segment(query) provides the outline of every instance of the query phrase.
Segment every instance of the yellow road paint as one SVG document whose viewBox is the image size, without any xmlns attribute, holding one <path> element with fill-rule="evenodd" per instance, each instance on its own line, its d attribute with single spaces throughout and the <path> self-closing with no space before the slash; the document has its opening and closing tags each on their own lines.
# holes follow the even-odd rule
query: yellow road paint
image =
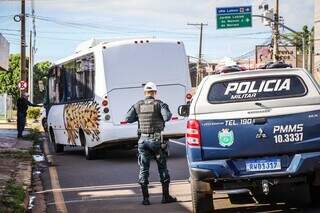
<svg viewBox="0 0 320 213">
<path fill-rule="evenodd" d="M 63 195 L 61 189 L 57 172 L 56 168 L 54 166 L 50 166 L 49 168 L 49 172 L 51 183 L 51 184 L 53 195 L 55 202 L 56 207 L 56 211 L 60 213 L 66 213 L 68 212 L 66 207 Z M 52 158 L 49 151 L 47 139 L 44 142 L 44 152 L 48 159 L 48 161 L 52 163 Z"/>
</svg>

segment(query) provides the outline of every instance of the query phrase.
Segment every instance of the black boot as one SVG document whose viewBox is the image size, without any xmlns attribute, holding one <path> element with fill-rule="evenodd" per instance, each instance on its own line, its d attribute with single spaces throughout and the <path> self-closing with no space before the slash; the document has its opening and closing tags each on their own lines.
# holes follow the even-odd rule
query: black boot
<svg viewBox="0 0 320 213">
<path fill-rule="evenodd" d="M 143 195 L 143 199 L 142 204 L 145 205 L 150 205 L 149 198 L 148 185 L 143 185 L 141 184 L 142 193 Z"/>
<path fill-rule="evenodd" d="M 169 183 L 164 183 L 163 185 L 162 183 L 162 188 L 163 192 L 162 199 L 161 203 L 170 203 L 177 202 L 177 199 L 176 198 L 171 196 L 169 193 Z"/>
</svg>

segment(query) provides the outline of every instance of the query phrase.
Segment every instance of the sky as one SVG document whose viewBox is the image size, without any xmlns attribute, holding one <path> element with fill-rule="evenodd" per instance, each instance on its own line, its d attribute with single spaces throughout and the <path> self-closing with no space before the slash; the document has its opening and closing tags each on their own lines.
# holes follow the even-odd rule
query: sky
<svg viewBox="0 0 320 213">
<path fill-rule="evenodd" d="M 36 20 L 36 45 L 37 51 L 35 57 L 36 62 L 45 60 L 54 61 L 72 54 L 78 44 L 91 38 L 108 39 L 138 38 L 152 37 L 166 39 L 183 40 L 188 55 L 197 57 L 199 45 L 199 28 L 195 26 L 188 26 L 187 23 L 206 23 L 203 33 L 203 56 L 207 61 L 228 57 L 235 58 L 254 50 L 255 46 L 270 41 L 271 33 L 270 27 L 263 25 L 260 18 L 253 18 L 253 26 L 249 28 L 216 30 L 216 8 L 220 7 L 253 5 L 253 14 L 262 14 L 258 7 L 261 2 L 269 3 L 271 8 L 275 0 L 145 0 L 34 0 L 34 5 Z M 297 31 L 301 29 L 303 25 L 313 26 L 314 8 L 314 0 L 280 0 L 280 15 L 284 17 L 284 24 Z M 20 23 L 13 20 L 13 16 L 20 13 L 20 0 L 0 0 L 0 32 L 10 41 L 10 53 L 16 53 L 20 51 L 19 45 L 20 39 L 19 35 Z M 27 17 L 27 38 L 29 38 L 29 32 L 32 28 L 31 19 Z M 26 0 L 27 7 L 26 12 L 31 14 L 31 0 Z"/>
</svg>

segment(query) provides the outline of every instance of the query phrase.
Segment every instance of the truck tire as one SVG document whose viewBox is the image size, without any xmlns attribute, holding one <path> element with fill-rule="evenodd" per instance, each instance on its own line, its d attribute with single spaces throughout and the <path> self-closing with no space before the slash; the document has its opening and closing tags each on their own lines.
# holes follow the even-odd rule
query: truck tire
<svg viewBox="0 0 320 213">
<path fill-rule="evenodd" d="M 310 193 L 311 201 L 313 206 L 320 206 L 320 186 L 316 186 L 312 184 L 310 184 Z"/>
<path fill-rule="evenodd" d="M 50 129 L 50 137 L 49 137 L 52 144 L 53 144 L 55 154 L 56 153 L 60 153 L 64 151 L 64 145 L 56 143 L 55 139 L 55 135 L 54 134 L 53 129 Z"/>
<path fill-rule="evenodd" d="M 96 150 L 92 149 L 94 148 L 89 147 L 86 141 L 86 139 L 83 131 L 81 129 L 79 132 L 80 141 L 82 145 L 83 145 L 85 150 L 85 154 L 86 160 L 92 160 L 96 159 Z"/>
<path fill-rule="evenodd" d="M 202 181 L 191 180 L 191 188 L 192 200 L 193 212 L 196 213 L 210 213 L 214 211 L 213 198 L 213 194 L 209 183 L 201 182 Z"/>
</svg>

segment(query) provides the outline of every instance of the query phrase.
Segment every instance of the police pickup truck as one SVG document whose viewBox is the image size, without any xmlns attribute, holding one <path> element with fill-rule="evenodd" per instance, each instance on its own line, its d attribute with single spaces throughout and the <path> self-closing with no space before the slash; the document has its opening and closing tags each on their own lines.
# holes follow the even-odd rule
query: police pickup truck
<svg viewBox="0 0 320 213">
<path fill-rule="evenodd" d="M 255 196 L 261 198 L 283 188 L 290 194 L 295 194 L 299 198 L 307 199 L 309 203 L 320 196 L 320 91 L 317 84 L 307 71 L 300 69 L 272 69 L 268 70 L 259 70 L 208 76 L 202 80 L 190 106 L 184 105 L 179 107 L 179 115 L 189 116 L 187 124 L 186 143 L 187 157 L 190 174 L 193 208 L 195 212 L 210 212 L 214 211 L 213 196 L 214 191 L 224 190 L 229 194 L 243 192 L 250 192 Z"/>
</svg>

